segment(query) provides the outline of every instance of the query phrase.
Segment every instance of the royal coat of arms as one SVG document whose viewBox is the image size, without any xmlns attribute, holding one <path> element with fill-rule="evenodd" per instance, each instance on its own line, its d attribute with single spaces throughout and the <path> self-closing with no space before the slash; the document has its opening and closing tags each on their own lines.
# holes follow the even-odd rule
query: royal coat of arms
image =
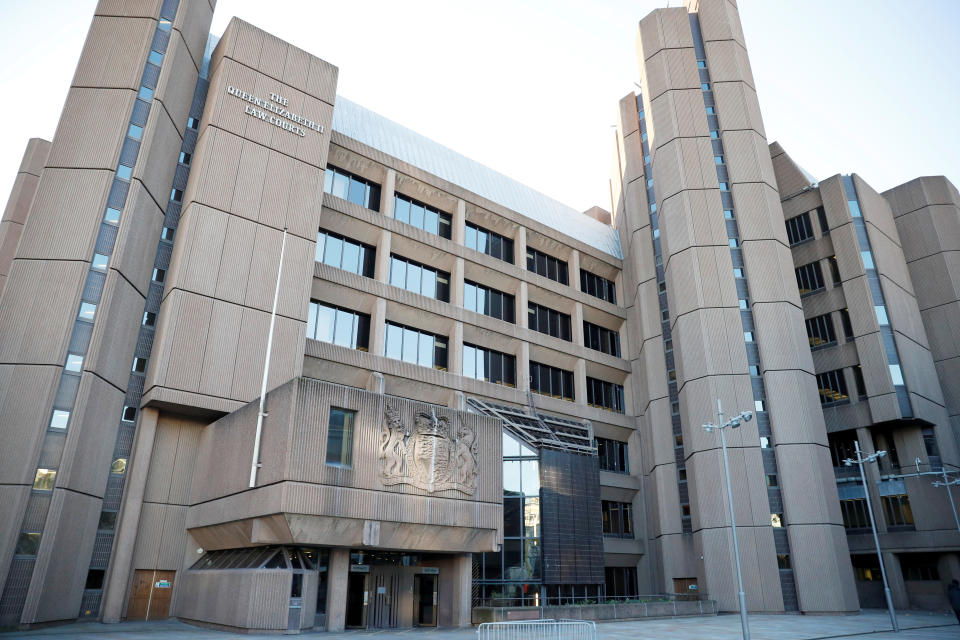
<svg viewBox="0 0 960 640">
<path fill-rule="evenodd" d="M 387 404 L 385 408 L 378 455 L 380 478 L 384 485 L 409 484 L 421 489 L 431 492 L 453 489 L 472 496 L 476 490 L 478 448 L 475 431 L 461 420 L 456 420 L 456 430 L 447 416 L 437 414 L 433 407 L 429 412 L 421 411 L 414 414 L 414 424 L 412 429 L 404 422 L 400 412 L 397 408 Z"/>
</svg>

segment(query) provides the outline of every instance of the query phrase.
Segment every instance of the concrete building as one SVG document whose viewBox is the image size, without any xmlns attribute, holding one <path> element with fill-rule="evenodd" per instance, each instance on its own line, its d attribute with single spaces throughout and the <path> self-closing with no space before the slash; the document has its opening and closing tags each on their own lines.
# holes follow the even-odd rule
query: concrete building
<svg viewBox="0 0 960 640">
<path fill-rule="evenodd" d="M 757 418 L 731 434 L 733 483 L 749 607 L 755 611 L 854 612 L 874 594 L 866 540 L 850 523 L 848 473 L 834 474 L 838 448 L 852 428 L 866 451 L 895 445 L 904 469 L 917 456 L 927 472 L 956 461 L 955 342 L 943 317 L 958 310 L 950 230 L 960 225 L 957 191 L 942 178 L 923 178 L 880 196 L 854 176 L 814 183 L 775 145 L 768 148 L 735 4 L 711 0 L 653 12 L 640 22 L 638 48 L 643 91 L 621 99 L 610 206 L 579 213 L 335 94 L 339 69 L 237 18 L 219 40 L 208 37 L 214 3 L 201 0 L 100 1 L 54 139 L 29 143 L 0 231 L 0 627 L 78 619 L 181 619 L 223 628 L 273 630 L 466 625 L 482 610 L 636 598 L 645 593 L 695 593 L 733 611 L 736 594 L 718 439 L 699 427 L 715 418 L 718 399 L 728 414 L 751 409 Z M 944 491 L 882 467 L 870 472 L 878 517 L 901 517 L 909 496 L 916 532 L 886 520 L 883 544 L 903 566 L 897 587 L 901 605 L 938 606 L 930 585 L 959 574 L 960 539 L 944 519 Z M 802 338 L 811 317 L 849 308 L 851 340 L 835 346 Z M 836 254 L 842 287 L 799 291 L 791 270 Z M 829 232 L 794 244 L 795 218 L 822 207 Z M 824 380 L 854 379 L 861 364 L 865 399 L 829 395 Z M 874 321 L 870 292 L 890 310 L 888 325 Z M 937 554 L 934 571 L 913 571 L 919 553 Z M 859 237 L 868 239 L 877 267 L 861 265 Z M 263 413 L 259 404 L 265 360 L 270 362 Z M 859 223 L 844 198 L 858 201 Z"/>
</svg>

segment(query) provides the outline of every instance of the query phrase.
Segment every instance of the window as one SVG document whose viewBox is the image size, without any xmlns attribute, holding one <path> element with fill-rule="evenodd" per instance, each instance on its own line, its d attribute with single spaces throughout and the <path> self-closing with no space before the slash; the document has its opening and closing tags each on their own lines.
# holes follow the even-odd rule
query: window
<svg viewBox="0 0 960 640">
<path fill-rule="evenodd" d="M 766 474 L 767 484 L 768 487 L 778 487 L 778 478 L 776 474 Z"/>
<path fill-rule="evenodd" d="M 72 372 L 80 372 L 83 364 L 83 356 L 78 354 L 68 353 L 65 365 L 65 370 Z"/>
<path fill-rule="evenodd" d="M 913 528 L 914 520 L 908 497 L 906 493 L 891 495 L 881 495 L 881 500 L 885 516 L 888 526 L 893 527 Z M 883 483 L 881 483 L 881 493 L 884 491 Z"/>
<path fill-rule="evenodd" d="M 445 337 L 391 322 L 387 322 L 384 356 L 422 366 L 446 370 L 448 359 L 447 338 Z"/>
<path fill-rule="evenodd" d="M 143 133 L 143 128 L 139 126 L 134 124 L 129 124 L 127 136 L 135 140 L 141 140 Z"/>
<path fill-rule="evenodd" d="M 727 182 L 721 182 L 720 181 L 719 186 L 720 191 L 724 192 L 728 192 L 729 190 L 729 186 Z"/>
<path fill-rule="evenodd" d="M 315 252 L 315 261 L 319 262 L 360 275 L 372 278 L 375 274 L 375 263 L 376 249 L 369 245 L 359 242 L 338 234 L 320 229 L 317 235 L 317 242 Z"/>
<path fill-rule="evenodd" d="M 605 598 L 635 598 L 638 596 L 637 577 L 637 572 L 636 567 L 605 567 Z"/>
<path fill-rule="evenodd" d="M 898 554 L 900 564 L 904 579 L 911 581 L 936 581 L 940 580 L 940 575 L 938 569 L 938 554 L 930 553 L 908 553 L 906 554 Z"/>
<path fill-rule="evenodd" d="M 484 286 L 470 281 L 464 280 L 464 308 L 479 313 L 513 323 L 515 322 L 515 300 L 514 296 Z"/>
<path fill-rule="evenodd" d="M 801 266 L 795 269 L 796 278 L 800 295 L 803 296 L 820 290 L 825 287 L 821 267 L 818 261 Z"/>
<path fill-rule="evenodd" d="M 921 432 L 925 450 L 928 456 L 930 465 L 932 470 L 938 470 L 942 469 L 942 465 L 941 456 L 937 439 L 933 427 L 922 427 Z"/>
<path fill-rule="evenodd" d="M 111 207 L 107 207 L 105 211 L 104 217 L 104 221 L 111 224 L 118 224 L 120 219 L 120 210 Z"/>
<path fill-rule="evenodd" d="M 89 569 L 85 584 L 85 589 L 90 590 L 97 590 L 102 589 L 105 575 L 105 569 Z"/>
<path fill-rule="evenodd" d="M 592 349 L 617 357 L 621 356 L 619 332 L 615 331 L 584 321 L 583 326 L 585 346 Z"/>
<path fill-rule="evenodd" d="M 569 284 L 568 275 L 568 267 L 566 262 L 531 248 L 527 248 L 527 269 L 540 275 L 565 285 Z"/>
<path fill-rule="evenodd" d="M 189 129 L 197 130 L 199 126 L 199 119 L 193 117 L 189 117 L 187 125 Z"/>
<path fill-rule="evenodd" d="M 632 504 L 628 503 L 603 500 L 601 501 L 602 513 L 602 528 L 604 536 L 612 537 L 633 538 L 632 513 Z"/>
<path fill-rule="evenodd" d="M 831 256 L 827 259 L 830 267 L 832 282 L 834 286 L 840 286 L 842 283 L 838 263 L 836 256 Z"/>
<path fill-rule="evenodd" d="M 367 352 L 369 345 L 369 337 L 370 319 L 369 315 L 311 300 L 308 313 L 306 337 L 313 339 Z"/>
<path fill-rule="evenodd" d="M 468 222 L 465 225 L 465 246 L 509 263 L 514 264 L 514 243 L 511 239 Z"/>
<path fill-rule="evenodd" d="M 135 357 L 132 367 L 132 372 L 139 373 L 144 373 L 146 370 L 147 362 L 146 358 L 139 357 Z"/>
<path fill-rule="evenodd" d="M 570 316 L 532 302 L 528 302 L 528 327 L 533 330 L 559 338 L 568 341 L 572 341 L 571 326 L 571 320 Z"/>
<path fill-rule="evenodd" d="M 821 405 L 829 405 L 841 403 L 849 401 L 846 384 L 842 369 L 821 373 L 816 376 Z"/>
<path fill-rule="evenodd" d="M 744 332 L 744 340 L 746 343 L 750 343 L 754 342 L 754 337 L 753 332 L 749 331 L 745 331 L 747 332 Z"/>
<path fill-rule="evenodd" d="M 512 387 L 516 386 L 516 360 L 515 356 L 470 344 L 464 342 L 463 349 L 463 359 L 462 374 L 467 377 Z"/>
<path fill-rule="evenodd" d="M 737 238 L 729 238 L 728 240 L 728 244 L 730 248 L 736 248 L 739 246 L 739 242 Z"/>
<path fill-rule="evenodd" d="M 709 115 L 716 115 L 715 108 L 712 106 L 707 106 L 706 109 L 706 114 Z"/>
<path fill-rule="evenodd" d="M 36 472 L 33 484 L 33 489 L 39 491 L 53 491 L 57 471 L 54 469 L 38 468 Z"/>
<path fill-rule="evenodd" d="M 15 555 L 19 555 L 36 556 L 38 550 L 41 538 L 41 532 L 20 532 L 15 549 Z"/>
<path fill-rule="evenodd" d="M 786 227 L 789 244 L 793 246 L 814 238 L 808 212 L 807 212 L 786 221 Z"/>
<path fill-rule="evenodd" d="M 850 211 L 852 217 L 856 218 L 861 217 L 861 213 L 858 201 L 854 200 L 848 200 L 848 204 Z"/>
<path fill-rule="evenodd" d="M 734 219 L 735 215 L 733 210 L 731 209 L 725 209 L 724 212 L 724 218 L 728 220 L 733 219 Z"/>
<path fill-rule="evenodd" d="M 845 308 L 840 310 L 841 322 L 843 327 L 844 335 L 847 340 L 853 339 L 854 333 L 848 309 Z"/>
<path fill-rule="evenodd" d="M 406 223 L 423 230 L 447 239 L 452 238 L 452 216 L 435 208 L 395 192 L 394 201 L 394 219 Z"/>
<path fill-rule="evenodd" d="M 163 54 L 154 50 L 151 50 L 148 56 L 148 62 L 153 64 L 157 66 L 162 66 Z"/>
<path fill-rule="evenodd" d="M 152 312 L 144 312 L 142 320 L 142 326 L 154 326 L 156 322 L 156 313 Z"/>
<path fill-rule="evenodd" d="M 854 570 L 856 579 L 860 581 L 880 581 L 882 578 L 879 562 L 875 554 L 869 554 L 865 555 L 851 555 L 851 560 Z"/>
<path fill-rule="evenodd" d="M 152 281 L 159 283 L 163 283 L 165 280 L 165 270 L 158 268 L 154 268 L 152 276 Z"/>
<path fill-rule="evenodd" d="M 324 181 L 324 191 L 340 198 L 375 211 L 379 211 L 380 205 L 380 185 L 372 182 L 328 164 L 325 172 Z"/>
<path fill-rule="evenodd" d="M 588 377 L 586 378 L 587 394 L 587 404 L 591 406 L 606 409 L 620 413 L 624 413 L 625 409 L 624 400 L 624 391 L 621 385 Z"/>
<path fill-rule="evenodd" d="M 132 173 L 132 167 L 121 164 L 117 167 L 116 175 L 118 178 L 127 181 L 131 180 Z"/>
<path fill-rule="evenodd" d="M 174 229 L 170 227 L 164 226 L 162 229 L 161 240 L 172 241 L 174 237 L 175 231 Z"/>
<path fill-rule="evenodd" d="M 698 68 L 703 69 L 707 68 L 706 67 L 706 63 L 705 60 L 698 60 L 697 63 Z"/>
<path fill-rule="evenodd" d="M 391 253 L 389 280 L 390 284 L 425 296 L 447 302 L 449 301 L 449 273 L 437 270 L 433 268 L 399 256 Z"/>
<path fill-rule="evenodd" d="M 819 206 L 816 210 L 818 221 L 823 235 L 827 235 L 830 231 L 824 208 L 823 206 Z"/>
<path fill-rule="evenodd" d="M 101 511 L 100 517 L 97 528 L 99 530 L 111 531 L 115 529 L 118 511 Z"/>
<path fill-rule="evenodd" d="M 868 250 L 865 251 L 861 251 L 861 256 L 862 260 L 865 270 L 875 269 L 872 253 Z"/>
<path fill-rule="evenodd" d="M 616 304 L 616 290 L 614 282 L 601 277 L 588 271 L 581 269 L 580 271 L 581 291 L 589 295 L 603 299 L 612 304 Z"/>
<path fill-rule="evenodd" d="M 184 165 L 189 166 L 191 162 L 192 156 L 190 153 L 184 152 L 180 152 L 178 160 L 179 163 Z"/>
<path fill-rule="evenodd" d="M 777 554 L 778 569 L 790 569 L 792 567 L 789 554 Z"/>
<path fill-rule="evenodd" d="M 573 372 L 531 361 L 530 366 L 531 392 L 571 401 L 575 400 Z"/>
<path fill-rule="evenodd" d="M 865 529 L 870 527 L 869 515 L 867 511 L 866 498 L 840 499 L 840 504 L 844 527 L 847 529 Z"/>
<path fill-rule="evenodd" d="M 335 466 L 350 467 L 352 463 L 352 448 L 354 425 L 356 411 L 331 407 L 329 416 L 326 455 L 326 464 Z"/>
<path fill-rule="evenodd" d="M 862 368 L 859 364 L 851 368 L 854 375 L 855 381 L 858 397 L 863 397 L 867 395 L 865 385 Z"/>
<path fill-rule="evenodd" d="M 70 416 L 70 412 L 68 411 L 53 409 L 49 428 L 54 429 L 66 429 Z"/>
<path fill-rule="evenodd" d="M 874 307 L 878 325 L 883 326 L 889 325 L 889 321 L 888 317 L 887 312 L 884 305 L 875 305 Z"/>
<path fill-rule="evenodd" d="M 724 160 L 722 155 L 714 155 L 715 165 L 720 165 L 724 164 Z"/>
<path fill-rule="evenodd" d="M 779 513 L 771 513 L 770 516 L 771 526 L 775 528 L 783 528 L 783 522 L 784 518 L 783 514 Z"/>
<path fill-rule="evenodd" d="M 93 321 L 95 315 L 96 309 L 96 305 L 91 303 L 86 302 L 82 302 L 78 314 L 78 319 L 89 321 Z"/>
<path fill-rule="evenodd" d="M 127 465 L 127 458 L 116 458 L 112 463 L 110 469 L 111 474 L 121 475 L 125 474 Z"/>
<path fill-rule="evenodd" d="M 171 192 L 170 200 L 181 204 L 183 197 L 183 191 L 179 189 L 173 188 Z"/>
<path fill-rule="evenodd" d="M 814 349 L 828 345 L 836 342 L 836 337 L 830 313 L 808 319 L 805 324 L 810 348 Z"/>
<path fill-rule="evenodd" d="M 629 474 L 628 446 L 627 443 L 616 440 L 601 438 L 595 438 L 596 444 L 598 450 L 599 466 L 601 470 L 624 474 Z"/>
<path fill-rule="evenodd" d="M 708 91 L 710 90 L 710 86 L 709 83 L 702 83 L 701 86 L 702 91 Z"/>
<path fill-rule="evenodd" d="M 755 400 L 755 412 L 759 413 L 765 411 L 765 405 L 763 400 Z"/>
<path fill-rule="evenodd" d="M 137 409 L 133 406 L 124 406 L 122 413 L 122 420 L 128 422 L 135 422 Z"/>
<path fill-rule="evenodd" d="M 93 258 L 91 265 L 92 269 L 100 271 L 106 271 L 109 260 L 109 257 L 102 254 L 96 253 Z"/>
</svg>

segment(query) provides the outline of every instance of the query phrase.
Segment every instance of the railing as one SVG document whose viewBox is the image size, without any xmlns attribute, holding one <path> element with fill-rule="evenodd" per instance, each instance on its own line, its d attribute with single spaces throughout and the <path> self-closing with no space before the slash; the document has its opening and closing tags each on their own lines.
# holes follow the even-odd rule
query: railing
<svg viewBox="0 0 960 640">
<path fill-rule="evenodd" d="M 483 623 L 478 626 L 477 633 L 478 640 L 597 640 L 596 627 L 594 621 L 574 620 L 562 620 L 539 620 Z"/>
</svg>

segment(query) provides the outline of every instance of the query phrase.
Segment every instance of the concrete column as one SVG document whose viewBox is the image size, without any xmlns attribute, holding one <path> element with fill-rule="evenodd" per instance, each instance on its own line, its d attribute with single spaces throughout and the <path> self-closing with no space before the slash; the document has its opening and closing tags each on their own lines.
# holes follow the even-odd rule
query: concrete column
<svg viewBox="0 0 960 640">
<path fill-rule="evenodd" d="M 464 259 L 457 257 L 455 261 L 451 275 L 451 280 L 450 284 L 451 288 L 450 303 L 459 307 L 464 307 Z"/>
<path fill-rule="evenodd" d="M 519 347 L 515 352 L 517 363 L 517 388 L 524 393 L 529 390 L 530 386 L 529 373 L 530 368 L 529 343 L 524 341 L 520 343 Z"/>
<path fill-rule="evenodd" d="M 465 202 L 462 200 L 458 200 L 452 219 L 452 239 L 455 243 L 463 245 L 465 241 Z"/>
<path fill-rule="evenodd" d="M 386 300 L 379 297 L 375 304 L 371 318 L 371 328 L 370 345 L 371 353 L 380 356 L 384 355 L 386 329 L 385 322 Z"/>
<path fill-rule="evenodd" d="M 389 282 L 390 257 L 392 233 L 387 230 L 382 230 L 377 245 L 377 251 L 374 277 L 377 281 L 387 283 Z"/>
<path fill-rule="evenodd" d="M 574 305 L 573 312 L 571 320 L 572 324 L 572 335 L 574 344 L 581 346 L 585 346 L 583 323 L 583 304 L 577 301 Z"/>
<path fill-rule="evenodd" d="M 453 558 L 453 590 L 452 617 L 451 624 L 455 627 L 467 627 L 471 625 L 472 595 L 472 553 L 460 553 Z"/>
<path fill-rule="evenodd" d="M 349 560 L 350 554 L 349 549 L 343 548 L 330 549 L 328 567 L 327 620 L 327 632 L 339 632 L 344 630 L 345 625 L 346 602 L 349 571 Z"/>
<path fill-rule="evenodd" d="M 528 323 L 528 284 L 522 280 L 519 284 L 515 294 L 515 308 L 516 322 L 517 326 L 524 329 L 529 328 Z"/>
<path fill-rule="evenodd" d="M 462 375 L 463 349 L 463 323 L 458 321 L 454 323 L 453 331 L 450 336 L 450 341 L 448 346 L 449 352 L 449 356 L 448 371 L 457 375 Z"/>
<path fill-rule="evenodd" d="M 374 371 L 369 374 L 366 390 L 372 392 L 382 394 L 384 393 L 385 384 L 383 375 L 379 372 Z"/>
<path fill-rule="evenodd" d="M 574 370 L 575 396 L 575 403 L 582 405 L 587 405 L 587 399 L 586 368 L 584 358 L 578 358 Z"/>
<path fill-rule="evenodd" d="M 140 424 L 136 434 L 136 440 L 128 464 L 126 485 L 118 521 L 114 555 L 108 570 L 103 607 L 103 623 L 117 623 L 121 620 L 128 589 L 128 583 L 140 516 L 159 414 L 156 409 L 147 408 L 140 411 Z"/>
<path fill-rule="evenodd" d="M 522 226 L 519 226 L 514 237 L 514 252 L 515 264 L 520 267 L 526 269 L 526 252 L 527 248 L 526 235 L 526 228 Z"/>
<path fill-rule="evenodd" d="M 909 599 L 900 565 L 899 559 L 896 553 L 890 552 L 883 552 L 884 567 L 886 571 L 889 586 L 895 609 L 908 609 L 910 605 Z"/>
<path fill-rule="evenodd" d="M 447 406 L 460 411 L 466 410 L 466 402 L 465 404 L 466 397 L 461 391 L 451 391 L 448 398 Z"/>
<path fill-rule="evenodd" d="M 574 289 L 579 290 L 580 286 L 580 254 L 579 250 L 572 250 L 569 262 L 569 274 L 570 284 Z"/>
<path fill-rule="evenodd" d="M 394 169 L 387 169 L 386 175 L 382 186 L 381 193 L 380 211 L 382 215 L 392 218 L 394 214 L 394 200 L 396 173 Z"/>
</svg>

